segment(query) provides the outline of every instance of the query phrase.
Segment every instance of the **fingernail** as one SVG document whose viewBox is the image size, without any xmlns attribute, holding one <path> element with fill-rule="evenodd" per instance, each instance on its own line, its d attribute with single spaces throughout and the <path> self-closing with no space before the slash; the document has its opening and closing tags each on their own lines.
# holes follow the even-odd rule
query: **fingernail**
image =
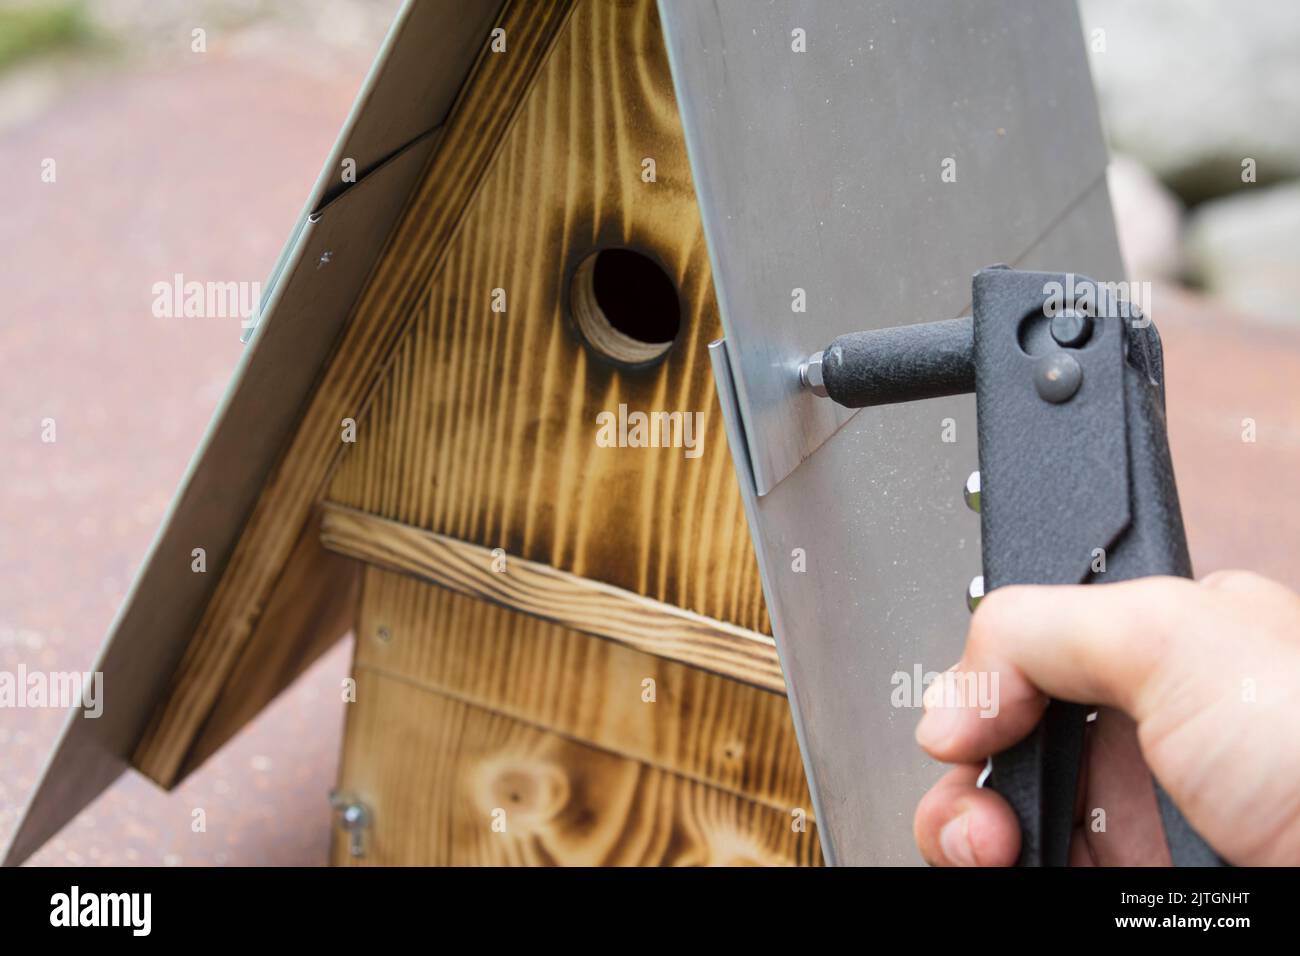
<svg viewBox="0 0 1300 956">
<path fill-rule="evenodd" d="M 947 861 L 955 865 L 967 867 L 977 865 L 969 833 L 970 817 L 969 813 L 962 813 L 943 826 L 939 835 L 940 847 Z"/>
</svg>

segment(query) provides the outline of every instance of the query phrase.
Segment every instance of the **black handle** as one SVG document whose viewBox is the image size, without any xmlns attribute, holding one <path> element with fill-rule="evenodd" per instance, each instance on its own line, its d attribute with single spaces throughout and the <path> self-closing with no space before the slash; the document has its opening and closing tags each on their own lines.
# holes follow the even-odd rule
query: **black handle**
<svg viewBox="0 0 1300 956">
<path fill-rule="evenodd" d="M 1074 825 L 1074 814 L 1088 707 L 1052 699 L 1039 724 L 1025 739 L 992 759 L 992 771 L 984 785 L 1001 794 L 1010 804 L 1020 824 L 1021 836 L 1020 866 L 1067 866 Z"/>
<path fill-rule="evenodd" d="M 975 388 L 972 317 L 968 316 L 949 320 L 845 334 L 832 341 L 822 354 L 822 374 L 827 395 L 841 406 L 856 408 L 898 403 L 972 392 Z"/>
<path fill-rule="evenodd" d="M 1162 387 L 1159 383 L 1161 352 L 1154 326 L 1130 330 L 1132 360 L 1141 365 L 1123 378 L 1130 482 L 1130 520 L 1127 528 L 1108 550 L 1104 572 L 1090 574 L 1086 583 L 1114 582 L 1154 575 L 1193 576 L 1165 429 Z M 1039 726 L 1025 740 L 994 758 L 986 785 L 1003 795 L 1013 807 L 1022 829 L 1021 866 L 1067 866 L 1088 706 L 1052 700 Z M 1225 863 L 1189 824 L 1158 782 L 1153 781 L 1171 859 L 1175 866 L 1219 866 Z"/>
</svg>

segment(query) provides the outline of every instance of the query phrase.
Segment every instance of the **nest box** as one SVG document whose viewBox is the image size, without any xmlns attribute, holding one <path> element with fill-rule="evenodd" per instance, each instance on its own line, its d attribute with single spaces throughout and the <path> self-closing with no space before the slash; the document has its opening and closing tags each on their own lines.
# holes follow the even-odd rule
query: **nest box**
<svg viewBox="0 0 1300 956">
<path fill-rule="evenodd" d="M 957 395 L 855 412 L 800 389 L 798 364 L 841 333 L 970 314 L 970 274 L 992 263 L 1078 271 L 1103 281 L 1121 276 L 1105 182 L 1106 157 L 1073 0 L 751 2 L 735 0 L 414 0 L 405 4 L 275 271 L 244 357 L 97 663 L 109 703 L 96 721 L 73 715 L 6 856 L 21 861 L 129 767 L 170 788 L 204 762 L 340 636 L 356 635 L 336 804 L 335 862 L 369 864 L 786 864 L 918 862 L 907 820 L 938 769 L 912 742 L 917 693 L 899 693 L 898 679 L 947 668 L 960 652 L 967 582 L 980 570 L 979 528 L 965 514 L 960 488 L 976 463 L 975 402 Z"/>
<path fill-rule="evenodd" d="M 405 5 L 280 262 L 241 365 L 99 659 L 112 703 L 100 721 L 72 719 L 8 853 L 21 861 L 129 766 L 169 789 L 195 770 L 331 644 L 352 631 L 356 647 L 337 795 L 341 821 L 334 862 L 368 864 L 811 864 L 821 861 L 815 822 L 706 351 L 721 332 L 709 261 L 657 10 L 654 2 L 423 1 Z"/>
</svg>

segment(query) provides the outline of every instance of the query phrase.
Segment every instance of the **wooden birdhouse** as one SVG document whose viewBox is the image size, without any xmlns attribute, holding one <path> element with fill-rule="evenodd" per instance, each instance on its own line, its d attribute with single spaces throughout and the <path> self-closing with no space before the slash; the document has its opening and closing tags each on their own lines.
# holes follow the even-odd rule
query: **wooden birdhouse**
<svg viewBox="0 0 1300 956">
<path fill-rule="evenodd" d="M 424 0 L 404 7 L 279 264 L 235 378 L 96 666 L 121 693 L 100 721 L 72 720 L 8 854 L 22 860 L 128 766 L 169 789 L 198 767 L 326 649 L 348 632 L 355 634 L 333 856 L 335 864 L 819 864 L 817 830 L 706 349 L 721 333 L 709 259 L 657 9 L 653 1 Z"/>
<path fill-rule="evenodd" d="M 800 364 L 842 333 L 970 314 L 970 275 L 994 262 L 1114 279 L 1122 275 L 1105 181 L 1107 163 L 1074 0 L 832 3 L 654 0 L 414 0 L 405 4 L 273 274 L 243 360 L 97 661 L 110 703 L 96 721 L 74 714 L 5 858 L 21 861 L 128 767 L 170 789 L 209 757 L 342 635 L 356 636 L 337 789 L 336 864 L 786 864 L 919 862 L 908 821 L 939 769 L 913 743 L 924 675 L 952 664 L 967 623 L 966 585 L 981 570 L 979 528 L 960 502 L 963 482 L 977 464 L 975 403 L 968 394 L 845 409 L 800 386 Z"/>
</svg>

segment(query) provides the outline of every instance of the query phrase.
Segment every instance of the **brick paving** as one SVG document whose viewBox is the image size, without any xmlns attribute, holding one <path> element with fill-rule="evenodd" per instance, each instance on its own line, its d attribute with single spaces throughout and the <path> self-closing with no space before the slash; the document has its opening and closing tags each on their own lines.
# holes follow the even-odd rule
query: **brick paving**
<svg viewBox="0 0 1300 956">
<path fill-rule="evenodd" d="M 312 60 L 312 51 L 262 49 L 253 56 L 221 54 L 113 78 L 63 99 L 35 121 L 0 135 L 0 289 L 5 290 L 0 329 L 0 434 L 6 453 L 0 489 L 0 668 L 86 669 L 131 582 L 240 355 L 239 319 L 154 318 L 152 285 L 179 272 L 198 281 L 264 281 L 304 203 L 369 65 L 367 56 Z M 322 661 L 227 748 L 170 796 L 130 773 L 33 859 L 38 864 L 323 864 L 330 826 L 326 795 L 335 775 L 342 717 L 337 689 L 349 663 L 346 643 Z M 6 709 L 0 713 L 0 842 L 8 836 L 63 722 L 63 711 Z M 56 159 L 56 182 L 41 182 L 43 159 Z M 56 442 L 41 442 L 41 421 L 55 419 Z M 192 832 L 192 810 L 205 809 L 207 831 Z"/>
</svg>

